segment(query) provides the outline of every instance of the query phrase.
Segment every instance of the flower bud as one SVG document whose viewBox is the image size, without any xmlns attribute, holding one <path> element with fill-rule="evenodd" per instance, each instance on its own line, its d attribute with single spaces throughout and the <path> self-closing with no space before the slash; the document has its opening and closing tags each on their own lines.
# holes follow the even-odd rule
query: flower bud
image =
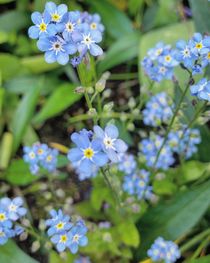
<svg viewBox="0 0 210 263">
<path fill-rule="evenodd" d="M 84 87 L 80 86 L 78 87 L 76 87 L 74 91 L 74 92 L 79 94 L 83 94 L 85 91 Z"/>
</svg>

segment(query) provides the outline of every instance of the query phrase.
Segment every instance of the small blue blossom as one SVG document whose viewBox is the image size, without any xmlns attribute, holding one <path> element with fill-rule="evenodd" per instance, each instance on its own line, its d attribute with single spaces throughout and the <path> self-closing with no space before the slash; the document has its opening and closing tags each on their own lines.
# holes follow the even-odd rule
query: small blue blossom
<svg viewBox="0 0 210 263">
<path fill-rule="evenodd" d="M 143 120 L 146 125 L 150 125 L 154 127 L 156 127 L 163 123 L 165 123 L 167 124 L 170 120 L 173 114 L 172 110 L 173 106 L 169 99 L 166 93 L 164 92 L 162 92 L 154 96 L 148 101 L 144 110 L 143 111 Z"/>
<path fill-rule="evenodd" d="M 23 156 L 24 161 L 30 165 L 30 169 L 31 173 L 35 175 L 39 172 L 41 166 L 49 172 L 51 172 L 55 171 L 57 163 L 58 152 L 56 149 L 52 149 L 50 148 L 45 144 L 36 143 L 31 147 L 29 147 L 27 146 L 23 148 L 24 155 Z"/>
<path fill-rule="evenodd" d="M 181 63 L 187 68 L 192 68 L 196 60 L 196 56 L 192 53 L 191 49 L 188 43 L 185 43 L 187 42 L 183 40 L 179 40 L 176 44 L 178 51 L 176 55 L 176 59 Z"/>
<path fill-rule="evenodd" d="M 57 6 L 54 2 L 47 2 L 45 6 L 45 11 L 46 11 L 50 14 L 51 18 L 51 21 L 54 22 L 60 22 L 65 13 L 67 13 L 68 9 L 66 5 L 65 4 L 61 4 Z"/>
<path fill-rule="evenodd" d="M 88 242 L 88 238 L 86 237 L 87 229 L 85 225 L 78 225 L 74 227 L 69 231 L 69 236 L 71 241 L 69 247 L 70 251 L 74 254 L 77 253 L 79 246 L 86 246 Z"/>
<path fill-rule="evenodd" d="M 120 160 L 118 164 L 118 170 L 124 172 L 126 174 L 131 174 L 135 169 L 137 165 L 136 161 L 135 160 L 134 155 L 126 153 L 125 153 L 121 155 L 120 156 Z"/>
<path fill-rule="evenodd" d="M 78 169 L 79 173 L 84 173 L 89 174 L 86 176 L 90 176 L 92 174 L 92 170 L 96 167 L 101 167 L 105 165 L 108 161 L 108 158 L 106 153 L 102 152 L 102 148 L 101 141 L 97 139 L 90 140 L 87 134 L 83 133 L 84 134 L 78 133 L 73 133 L 71 136 L 71 140 L 76 144 L 77 148 L 70 149 L 69 153 L 68 154 L 68 159 L 74 164 L 75 162 Z"/>
<path fill-rule="evenodd" d="M 27 212 L 26 208 L 22 207 L 23 203 L 23 199 L 21 197 L 17 197 L 12 200 L 9 198 L 5 197 L 0 200 L 0 207 L 2 207 L 6 210 L 8 214 L 8 218 L 13 221 L 15 221 L 24 216 Z"/>
<path fill-rule="evenodd" d="M 91 30 L 97 30 L 101 32 L 102 33 L 104 32 L 104 28 L 105 29 L 103 24 L 101 24 L 101 18 L 99 14 L 92 14 L 94 15 L 89 15 L 88 19 L 86 19 L 86 21 L 89 25 Z"/>
<path fill-rule="evenodd" d="M 31 18 L 33 22 L 35 25 L 30 27 L 28 31 L 29 37 L 33 39 L 38 39 L 39 37 L 43 37 L 54 36 L 57 32 L 54 24 L 50 24 L 51 18 L 49 13 L 47 12 L 45 12 L 42 14 L 38 12 L 34 12 L 33 14 L 32 12 Z"/>
<path fill-rule="evenodd" d="M 96 138 L 98 138 L 101 142 L 103 150 L 108 156 L 111 161 L 115 163 L 120 161 L 120 154 L 125 153 L 127 149 L 127 146 L 123 140 L 119 139 L 118 140 L 119 132 L 116 126 L 110 124 L 105 127 L 105 130 L 104 130 L 98 126 L 94 126 L 94 130 Z"/>
<path fill-rule="evenodd" d="M 81 256 L 79 257 L 73 261 L 75 262 L 73 263 L 91 263 L 90 259 L 88 258 L 90 257 L 85 257 Z"/>
<path fill-rule="evenodd" d="M 208 37 L 206 40 L 205 38 L 203 39 L 202 35 L 199 33 L 195 33 L 189 43 L 190 46 L 193 54 L 198 55 L 203 55 L 208 53 L 209 51 L 208 44 L 209 46 L 209 41 Z"/>
<path fill-rule="evenodd" d="M 209 81 L 205 78 L 201 79 L 197 84 L 195 84 L 190 87 L 191 95 L 196 96 L 201 100 L 205 100 L 210 101 L 210 81 Z"/>
<path fill-rule="evenodd" d="M 180 258 L 181 255 L 178 247 L 175 243 L 171 241 L 167 241 L 162 238 L 163 237 L 158 237 L 154 242 L 151 247 L 147 252 L 148 255 L 154 262 L 158 262 L 163 261 L 166 263 L 172 263 L 176 262 L 177 259 Z"/>
<path fill-rule="evenodd" d="M 59 234 L 57 234 L 51 237 L 51 242 L 56 245 L 56 247 L 58 251 L 58 252 L 62 252 L 67 248 L 68 248 L 71 243 L 71 239 L 70 232 L 63 232 Z"/>
</svg>

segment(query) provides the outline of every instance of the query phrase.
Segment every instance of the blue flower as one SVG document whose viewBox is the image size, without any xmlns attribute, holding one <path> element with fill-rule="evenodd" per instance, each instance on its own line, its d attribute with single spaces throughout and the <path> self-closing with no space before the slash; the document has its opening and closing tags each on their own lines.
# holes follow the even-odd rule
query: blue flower
<svg viewBox="0 0 210 263">
<path fill-rule="evenodd" d="M 205 100 L 210 101 L 210 80 L 209 82 L 206 78 L 202 78 L 204 79 L 201 79 L 198 83 L 193 85 L 190 87 L 191 95 L 196 96 L 200 99 L 203 100 Z"/>
<path fill-rule="evenodd" d="M 172 263 L 176 262 L 177 259 L 180 258 L 181 255 L 178 247 L 175 243 L 171 241 L 167 241 L 162 238 L 163 237 L 158 237 L 154 242 L 151 247 L 147 252 L 148 255 L 154 262 L 158 262 L 163 261 L 166 263 Z"/>
<path fill-rule="evenodd" d="M 87 229 L 85 225 L 78 225 L 74 227 L 69 231 L 69 236 L 71 241 L 69 246 L 68 247 L 73 254 L 75 254 L 78 250 L 79 246 L 86 246 L 88 242 L 88 238 L 85 236 L 87 232 Z"/>
<path fill-rule="evenodd" d="M 187 42 L 183 40 L 179 40 L 176 44 L 176 46 L 178 50 L 177 55 L 176 53 L 176 58 L 179 62 L 183 63 L 186 68 L 192 68 L 195 62 L 196 58 L 196 57 L 192 52 L 190 47 L 189 44 L 185 43 Z"/>
<path fill-rule="evenodd" d="M 12 223 L 9 217 L 7 210 L 6 211 L 2 205 L 0 207 L 0 226 L 7 228 L 11 228 L 12 227 Z"/>
<path fill-rule="evenodd" d="M 59 234 L 57 234 L 51 237 L 51 242 L 54 244 L 56 244 L 56 249 L 57 247 L 58 252 L 62 252 L 67 248 L 69 247 L 71 243 L 71 239 L 70 239 L 71 237 L 70 232 L 63 232 Z"/>
<path fill-rule="evenodd" d="M 101 18 L 99 14 L 92 14 L 94 15 L 90 15 L 86 21 L 86 23 L 87 21 L 89 25 L 91 30 L 97 30 L 101 32 L 102 33 L 103 33 L 105 28 L 104 27 L 102 23 L 101 25 Z"/>
<path fill-rule="evenodd" d="M 203 55 L 208 53 L 209 51 L 208 47 L 209 43 L 209 40 L 207 39 L 204 40 L 201 34 L 199 33 L 195 33 L 189 43 L 190 46 L 193 54 L 198 55 Z"/>
<path fill-rule="evenodd" d="M 103 149 L 106 154 L 108 155 L 109 159 L 113 162 L 119 162 L 120 160 L 120 154 L 125 153 L 127 149 L 127 146 L 123 140 L 119 139 L 118 140 L 119 132 L 116 126 L 110 124 L 106 126 L 104 132 L 103 129 L 98 126 L 94 126 L 94 130 L 96 138 L 99 138 L 102 144 Z"/>
<path fill-rule="evenodd" d="M 56 169 L 57 163 L 58 150 L 54 149 L 48 149 L 48 151 L 45 157 L 46 158 L 40 161 L 42 162 L 40 162 L 42 166 L 50 172 L 52 172 Z"/>
<path fill-rule="evenodd" d="M 58 5 L 58 6 L 53 2 L 47 2 L 45 6 L 45 10 L 49 13 L 51 17 L 51 21 L 56 23 L 60 22 L 64 14 L 67 13 L 68 9 L 66 5 L 64 4 Z"/>
<path fill-rule="evenodd" d="M 7 212 L 8 218 L 13 221 L 15 221 L 24 216 L 27 212 L 27 211 L 23 206 L 22 208 L 23 203 L 23 199 L 21 197 L 17 197 L 12 200 L 9 198 L 5 197 L 0 200 L 0 206 L 4 208 Z"/>
<path fill-rule="evenodd" d="M 0 245 L 4 245 L 8 240 L 9 238 L 14 237 L 14 232 L 11 228 L 7 228 L 2 226 L 1 225 L 0 223 Z"/>
<path fill-rule="evenodd" d="M 79 257 L 73 261 L 75 262 L 73 263 L 91 263 L 90 259 L 88 258 L 90 257 L 85 257 L 81 256 Z"/>
<path fill-rule="evenodd" d="M 137 164 L 133 155 L 131 154 L 130 154 L 125 153 L 120 155 L 120 160 L 118 164 L 118 170 L 123 172 L 127 174 L 131 174 L 135 169 L 137 165 Z"/>
<path fill-rule="evenodd" d="M 37 164 L 38 160 L 36 153 L 33 147 L 31 147 L 25 146 L 23 149 L 24 154 L 23 157 L 24 161 L 27 163 L 32 164 L 30 165 Z"/>
<path fill-rule="evenodd" d="M 58 212 L 54 210 L 52 210 L 51 209 L 50 214 L 53 217 L 50 219 L 46 220 L 46 225 L 50 227 L 47 232 L 49 236 L 52 236 L 56 234 L 61 234 L 66 231 L 67 231 L 73 226 L 71 222 L 70 224 L 70 218 L 68 215 L 64 215 L 62 211 L 63 210 L 58 210 Z M 56 238 L 58 238 L 57 236 Z"/>
<path fill-rule="evenodd" d="M 152 97 L 151 98 L 147 103 L 145 108 L 143 111 L 143 121 L 146 125 L 150 125 L 154 127 L 156 127 L 160 125 L 161 123 L 165 123 L 167 124 L 170 120 L 173 114 L 172 110 L 173 106 L 169 99 L 167 96 L 168 95 L 164 92 L 162 92 Z"/>
<path fill-rule="evenodd" d="M 70 149 L 69 153 L 68 154 L 68 159 L 73 163 L 78 163 L 79 161 L 78 171 L 82 173 L 86 173 L 90 175 L 92 172 L 93 166 L 101 167 L 105 165 L 108 161 L 108 158 L 106 154 L 102 152 L 102 147 L 101 143 L 99 139 L 93 139 L 91 142 L 87 134 L 85 134 L 73 133 L 71 136 L 71 140 L 76 144 L 77 148 Z"/>
<path fill-rule="evenodd" d="M 37 45 L 40 50 L 44 52 L 45 52 L 45 59 L 47 63 L 53 63 L 57 61 L 59 64 L 64 65 L 68 63 L 69 59 L 69 55 L 75 54 L 77 51 L 77 49 L 74 43 L 69 42 L 65 42 L 61 37 L 55 36 L 57 37 L 42 38 L 38 40 Z"/>
<path fill-rule="evenodd" d="M 33 14 L 32 12 L 31 18 L 33 22 L 35 25 L 30 27 L 28 31 L 29 37 L 33 39 L 37 39 L 40 37 L 54 36 L 57 32 L 54 24 L 50 24 L 51 18 L 48 12 L 45 12 L 42 14 L 38 12 L 34 12 Z"/>
</svg>

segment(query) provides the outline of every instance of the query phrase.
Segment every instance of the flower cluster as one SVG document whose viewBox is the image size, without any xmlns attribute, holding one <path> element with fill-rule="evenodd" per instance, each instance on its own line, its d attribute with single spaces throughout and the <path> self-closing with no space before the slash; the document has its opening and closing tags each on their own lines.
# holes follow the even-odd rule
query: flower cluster
<svg viewBox="0 0 210 263">
<path fill-rule="evenodd" d="M 141 63 L 142 66 L 146 75 L 148 75 L 150 79 L 154 81 L 159 82 L 163 80 L 164 79 L 172 79 L 172 78 L 174 74 L 174 67 L 178 65 L 179 64 L 175 57 L 176 53 L 176 51 L 172 49 L 170 45 L 165 45 L 164 43 L 160 42 L 158 43 L 157 43 L 155 47 L 151 49 L 147 52 L 147 56 L 145 56 Z"/>
<path fill-rule="evenodd" d="M 154 96 L 148 101 L 144 110 L 143 111 L 143 118 L 144 124 L 156 127 L 162 123 L 166 123 L 167 124 L 169 120 L 170 120 L 173 114 L 172 110 L 173 106 L 165 92 L 161 92 Z"/>
<path fill-rule="evenodd" d="M 56 245 L 56 247 L 59 252 L 63 252 L 66 248 L 70 250 L 73 254 L 77 253 L 79 246 L 86 246 L 88 242 L 88 240 L 86 236 L 87 230 L 87 228 L 85 224 L 82 220 L 78 220 L 74 225 L 71 221 L 71 218 L 67 215 L 63 214 L 62 210 L 52 210 L 50 211 L 51 219 L 46 220 L 46 226 L 49 227 L 47 233 L 49 234 L 47 235 L 51 237 L 51 242 Z"/>
<path fill-rule="evenodd" d="M 123 186 L 123 190 L 131 195 L 133 195 L 137 196 L 138 199 L 143 199 L 150 200 L 152 195 L 153 195 L 152 190 L 152 186 L 150 186 L 148 185 L 149 181 L 149 172 L 143 169 L 141 170 L 140 170 L 135 173 L 130 174 L 125 176 L 124 179 Z"/>
<path fill-rule="evenodd" d="M 171 241 L 167 241 L 162 238 L 163 237 L 158 237 L 154 242 L 151 247 L 148 251 L 147 253 L 150 258 L 155 262 L 160 262 L 164 261 L 166 263 L 172 263 L 176 262 L 177 259 L 181 257 L 180 252 L 178 247 L 175 243 Z"/>
<path fill-rule="evenodd" d="M 109 160 L 114 163 L 119 162 L 121 154 L 127 150 L 127 145 L 120 139 L 118 139 L 119 134 L 118 130 L 116 126 L 110 124 L 106 126 L 104 130 L 98 126 L 94 126 L 94 133 L 91 131 L 83 130 L 78 133 L 73 133 L 71 136 L 71 140 L 76 144 L 77 148 L 70 149 L 68 154 L 68 158 L 72 163 L 79 175 L 80 179 L 90 178 L 96 175 L 99 168 L 107 164 Z"/>
<path fill-rule="evenodd" d="M 177 49 L 176 59 L 180 63 L 186 68 L 191 71 L 193 75 L 197 74 L 201 74 L 203 70 L 210 62 L 210 37 L 208 36 L 204 36 L 204 37 L 199 33 L 195 33 L 191 39 L 187 42 L 183 40 L 179 40 L 176 45 Z"/>
<path fill-rule="evenodd" d="M 126 174 L 130 174 L 135 170 L 137 165 L 134 155 L 126 153 L 124 153 L 120 158 L 120 162 L 118 164 L 118 170 L 124 172 Z"/>
<path fill-rule="evenodd" d="M 141 141 L 140 146 L 141 152 L 145 158 L 146 164 L 149 167 L 154 167 L 158 169 L 161 169 L 166 170 L 173 164 L 175 160 L 173 156 L 173 153 L 170 146 L 166 144 L 161 151 L 158 159 L 156 163 L 155 165 L 155 163 L 157 155 L 159 151 L 164 140 L 163 136 L 152 134 L 150 137 Z"/>
<path fill-rule="evenodd" d="M 23 149 L 24 154 L 23 157 L 24 161 L 30 165 L 30 170 L 32 174 L 37 174 L 39 171 L 40 167 L 42 167 L 50 172 L 52 172 L 56 169 L 58 152 L 56 149 L 52 149 L 50 148 L 45 144 L 35 143 L 32 147 L 26 146 Z"/>
<path fill-rule="evenodd" d="M 18 225 L 15 225 L 15 222 L 26 214 L 27 210 L 23 207 L 22 208 L 23 202 L 22 198 L 18 197 L 14 198 L 13 200 L 9 198 L 5 197 L 0 199 L 0 245 L 2 245 L 6 243 L 8 239 L 16 236 L 21 234 L 24 231 L 22 227 Z"/>
<path fill-rule="evenodd" d="M 104 31 L 104 27 L 100 21 L 100 16 L 97 14 L 91 15 L 86 12 L 73 11 L 69 12 L 67 7 L 65 4 L 57 5 L 52 2 L 47 2 L 43 13 L 33 12 L 31 18 L 34 25 L 29 28 L 28 33 L 30 38 L 34 39 L 38 39 L 37 46 L 41 52 L 45 52 L 45 59 L 47 63 L 52 63 L 57 61 L 59 64 L 64 65 L 69 62 L 70 56 L 74 55 L 71 60 L 72 66 L 77 66 L 82 60 L 85 55 L 89 51 L 91 55 L 96 56 L 102 55 L 103 51 L 98 44 L 102 41 L 102 32 Z"/>
<path fill-rule="evenodd" d="M 198 97 L 201 101 L 202 100 L 210 101 L 210 80 L 209 82 L 206 78 L 202 78 L 199 82 L 195 84 L 190 87 L 191 95 L 194 96 Z"/>
</svg>

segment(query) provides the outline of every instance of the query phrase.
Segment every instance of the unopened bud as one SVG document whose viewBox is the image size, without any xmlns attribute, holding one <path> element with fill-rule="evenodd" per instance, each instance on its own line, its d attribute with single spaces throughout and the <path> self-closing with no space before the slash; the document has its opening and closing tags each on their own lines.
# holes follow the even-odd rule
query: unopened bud
<svg viewBox="0 0 210 263">
<path fill-rule="evenodd" d="M 25 241 L 28 237 L 28 233 L 26 232 L 25 232 L 21 233 L 21 235 L 19 237 L 20 241 Z"/>
<path fill-rule="evenodd" d="M 90 108 L 88 112 L 88 115 L 94 116 L 97 115 L 97 112 L 95 108 Z"/>
<path fill-rule="evenodd" d="M 31 248 L 31 252 L 34 253 L 38 251 L 40 247 L 40 242 L 38 241 L 34 241 L 32 244 Z"/>
<path fill-rule="evenodd" d="M 105 103 L 104 107 L 103 107 L 105 112 L 109 112 L 113 109 L 114 105 L 114 103 L 112 102 L 110 102 L 106 104 Z"/>
<path fill-rule="evenodd" d="M 86 88 L 88 93 L 89 94 L 93 94 L 94 92 L 94 91 L 93 87 L 88 87 Z"/>
<path fill-rule="evenodd" d="M 76 87 L 74 91 L 74 92 L 79 94 L 83 94 L 85 91 L 84 87 L 80 86 L 78 87 Z"/>
<path fill-rule="evenodd" d="M 135 129 L 135 127 L 133 123 L 128 123 L 127 128 L 129 131 L 134 131 Z"/>
<path fill-rule="evenodd" d="M 134 98 L 132 97 L 131 97 L 128 102 L 129 109 L 130 107 L 131 109 L 135 107 L 136 106 L 136 102 Z"/>
<path fill-rule="evenodd" d="M 102 78 L 96 83 L 95 87 L 96 91 L 100 93 L 101 92 L 105 89 L 106 84 L 106 80 Z"/>
</svg>

